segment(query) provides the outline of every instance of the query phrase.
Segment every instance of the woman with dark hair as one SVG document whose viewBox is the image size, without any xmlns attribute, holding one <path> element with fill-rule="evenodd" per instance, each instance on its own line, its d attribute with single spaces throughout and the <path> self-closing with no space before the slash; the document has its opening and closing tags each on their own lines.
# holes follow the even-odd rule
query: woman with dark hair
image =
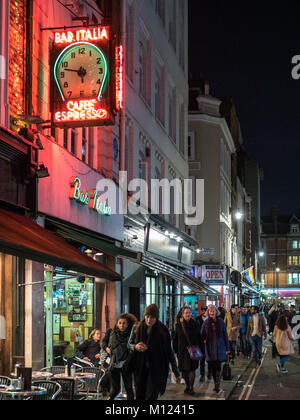
<svg viewBox="0 0 300 420">
<path fill-rule="evenodd" d="M 273 341 L 275 342 L 277 351 L 280 357 L 280 364 L 276 364 L 277 371 L 285 374 L 289 372 L 285 369 L 285 364 L 289 358 L 290 354 L 294 354 L 294 349 L 291 341 L 293 340 L 291 327 L 289 325 L 286 316 L 282 315 L 278 319 L 275 326 L 273 334 Z"/>
<path fill-rule="evenodd" d="M 175 332 L 173 338 L 173 346 L 174 350 L 177 355 L 179 364 L 179 368 L 186 383 L 185 393 L 191 395 L 196 395 L 193 389 L 195 380 L 195 372 L 199 366 L 199 360 L 192 360 L 187 347 L 195 346 L 201 349 L 203 345 L 199 325 L 192 317 L 192 313 L 190 307 L 184 307 L 181 311 L 181 316 L 178 316 L 176 325 L 175 326 Z"/>
<path fill-rule="evenodd" d="M 221 372 L 222 366 L 222 362 L 226 361 L 227 357 L 230 353 L 230 345 L 228 337 L 226 325 L 219 315 L 219 311 L 217 309 L 213 304 L 208 307 L 208 319 L 204 323 L 201 331 L 203 340 L 205 345 L 206 359 L 208 363 L 210 369 L 213 375 L 215 386 L 214 390 L 218 393 L 220 392 Z"/>
<path fill-rule="evenodd" d="M 137 319 L 131 314 L 121 314 L 118 319 L 116 325 L 111 331 L 107 350 L 111 357 L 109 371 L 111 379 L 111 385 L 110 400 L 114 400 L 116 396 L 120 393 L 121 383 L 121 375 L 122 377 L 127 395 L 127 400 L 134 400 L 132 373 L 126 364 L 128 363 L 130 356 L 130 351 L 128 348 L 128 344 L 131 332 L 134 326 L 137 322 Z"/>
<path fill-rule="evenodd" d="M 134 353 L 134 369 L 136 396 L 136 400 L 144 401 L 149 400 L 153 401 L 157 400 L 159 395 L 163 395 L 165 393 L 168 377 L 170 363 L 174 374 L 175 374 L 177 383 L 180 383 L 180 376 L 173 351 L 171 345 L 171 339 L 168 329 L 159 320 L 159 310 L 157 306 L 153 304 L 145 308 L 144 319 L 133 331 L 129 343 L 129 347 Z"/>
</svg>

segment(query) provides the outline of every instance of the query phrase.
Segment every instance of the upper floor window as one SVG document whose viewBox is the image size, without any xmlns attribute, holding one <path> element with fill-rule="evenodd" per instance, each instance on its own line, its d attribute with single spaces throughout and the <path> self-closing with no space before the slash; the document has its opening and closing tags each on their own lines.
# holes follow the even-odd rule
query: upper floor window
<svg viewBox="0 0 300 420">
<path fill-rule="evenodd" d="M 291 233 L 299 233 L 299 225 L 291 225 Z"/>
</svg>

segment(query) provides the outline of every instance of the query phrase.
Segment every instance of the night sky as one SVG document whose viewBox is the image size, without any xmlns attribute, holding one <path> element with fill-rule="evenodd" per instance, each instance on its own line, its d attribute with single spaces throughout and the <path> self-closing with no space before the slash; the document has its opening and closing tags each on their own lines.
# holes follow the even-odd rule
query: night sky
<svg viewBox="0 0 300 420">
<path fill-rule="evenodd" d="M 208 1 L 196 0 L 188 0 L 190 9 L 189 24 L 190 38 L 189 42 L 190 74 L 203 73 L 204 77 L 210 81 L 212 96 L 232 98 L 236 106 L 246 148 L 250 156 L 256 158 L 264 170 L 265 178 L 262 184 L 262 215 L 268 215 L 272 204 L 279 204 L 281 211 L 285 213 L 300 212 L 300 81 L 293 80 L 291 73 L 294 66 L 291 62 L 293 57 L 300 54 L 300 1 L 291 0 L 287 2 L 251 1 L 236 2 L 231 0 L 212 0 Z"/>
</svg>

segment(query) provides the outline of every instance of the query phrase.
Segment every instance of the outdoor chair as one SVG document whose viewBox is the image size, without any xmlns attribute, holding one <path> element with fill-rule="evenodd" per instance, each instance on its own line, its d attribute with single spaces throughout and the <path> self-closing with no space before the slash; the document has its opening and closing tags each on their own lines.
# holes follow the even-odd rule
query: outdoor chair
<svg viewBox="0 0 300 420">
<path fill-rule="evenodd" d="M 31 385 L 47 389 L 47 394 L 45 395 L 38 396 L 34 396 L 30 399 L 35 400 L 56 400 L 58 396 L 62 391 L 62 388 L 60 384 L 56 382 L 50 381 L 36 381 Z"/>
<path fill-rule="evenodd" d="M 75 386 L 75 381 L 71 379 L 65 379 L 59 378 L 54 380 L 61 386 L 61 391 L 58 395 L 56 399 L 57 400 L 74 400 Z"/>
</svg>

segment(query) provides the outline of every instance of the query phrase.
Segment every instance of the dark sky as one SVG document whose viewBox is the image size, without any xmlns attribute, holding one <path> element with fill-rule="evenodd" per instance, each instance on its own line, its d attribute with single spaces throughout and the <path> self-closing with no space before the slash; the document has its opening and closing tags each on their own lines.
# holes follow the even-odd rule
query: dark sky
<svg viewBox="0 0 300 420">
<path fill-rule="evenodd" d="M 188 0 L 190 12 L 189 23 L 190 39 L 189 44 L 190 72 L 196 75 L 200 71 L 210 82 L 212 95 L 218 97 L 226 96 L 232 98 L 236 106 L 247 151 L 250 155 L 258 160 L 265 173 L 265 179 L 262 185 L 262 215 L 268 214 L 273 203 L 279 204 L 282 212 L 289 213 L 295 211 L 300 212 L 300 81 L 293 80 L 291 73 L 293 66 L 291 62 L 293 56 L 300 55 L 300 1 L 290 0 L 280 3 L 263 0 L 259 1 L 208 0 Z"/>
</svg>

